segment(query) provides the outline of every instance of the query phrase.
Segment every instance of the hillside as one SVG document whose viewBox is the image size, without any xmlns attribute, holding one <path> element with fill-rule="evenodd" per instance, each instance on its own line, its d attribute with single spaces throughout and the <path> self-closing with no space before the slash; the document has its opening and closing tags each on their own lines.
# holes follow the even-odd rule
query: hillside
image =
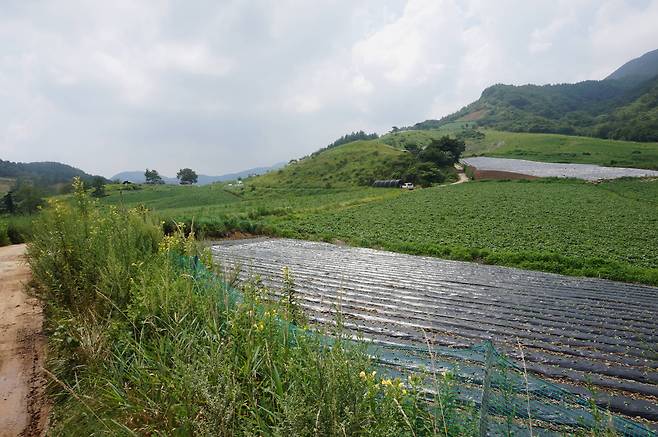
<svg viewBox="0 0 658 437">
<path fill-rule="evenodd" d="M 7 191 L 11 190 L 11 189 L 15 182 L 15 179 L 11 178 L 8 178 L 0 177 L 0 194 L 6 193 Z"/>
<path fill-rule="evenodd" d="M 458 111 L 439 120 L 427 120 L 415 125 L 410 129 L 434 129 L 452 122 L 472 122 L 481 127 L 517 132 L 555 133 L 637 141 L 658 141 L 658 52 L 654 51 L 623 66 L 605 80 L 591 80 L 574 84 L 536 85 L 510 85 L 498 84 L 485 89 L 479 99 Z"/>
<path fill-rule="evenodd" d="M 409 166 L 411 157 L 409 153 L 403 151 L 385 144 L 378 140 L 363 140 L 349 143 L 324 150 L 320 153 L 292 162 L 283 168 L 254 179 L 252 184 L 257 186 L 342 187 L 361 185 L 370 185 L 375 179 L 390 179 L 402 177 L 402 171 Z"/>
<path fill-rule="evenodd" d="M 604 166 L 658 169 L 658 143 L 635 142 L 556 134 L 543 134 L 508 132 L 484 129 L 482 138 L 466 140 L 467 148 L 465 155 L 472 156 L 476 155 L 523 159 L 546 162 L 594 164 Z"/>
<path fill-rule="evenodd" d="M 5 182 L 9 179 L 14 180 L 20 179 L 29 181 L 41 187 L 47 188 L 56 186 L 60 184 L 69 184 L 74 177 L 79 177 L 84 180 L 88 181 L 95 177 L 77 168 L 64 164 L 56 162 L 33 162 L 27 163 L 4 161 L 0 159 L 0 176 Z"/>
</svg>

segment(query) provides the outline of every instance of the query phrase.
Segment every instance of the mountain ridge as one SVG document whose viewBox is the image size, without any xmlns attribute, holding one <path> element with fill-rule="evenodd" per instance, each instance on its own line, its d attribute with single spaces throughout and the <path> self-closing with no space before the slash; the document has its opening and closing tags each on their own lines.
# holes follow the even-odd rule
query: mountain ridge
<svg viewBox="0 0 658 437">
<path fill-rule="evenodd" d="M 604 80 L 618 79 L 626 79 L 645 80 L 650 79 L 658 74 L 658 49 L 655 49 L 629 61 L 607 76 Z"/>
<path fill-rule="evenodd" d="M 448 123 L 457 121 L 472 122 L 478 126 L 514 132 L 554 133 L 636 141 L 658 141 L 658 50 L 654 50 L 623 65 L 604 80 L 589 80 L 573 84 L 525 85 L 514 85 L 496 84 L 486 88 L 478 100 L 451 114 L 439 119 L 430 119 L 407 128 L 422 130 L 438 128 Z"/>
</svg>

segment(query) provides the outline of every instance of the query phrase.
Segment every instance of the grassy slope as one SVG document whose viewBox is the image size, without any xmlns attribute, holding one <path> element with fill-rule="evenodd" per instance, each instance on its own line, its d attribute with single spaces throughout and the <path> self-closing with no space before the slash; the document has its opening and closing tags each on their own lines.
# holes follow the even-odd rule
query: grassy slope
<svg viewBox="0 0 658 437">
<path fill-rule="evenodd" d="M 552 134 L 515 133 L 490 130 L 486 130 L 484 140 L 467 140 L 467 153 L 548 162 L 561 162 L 594 164 L 610 166 L 658 169 L 658 143 L 645 143 L 609 140 L 594 138 Z"/>
<path fill-rule="evenodd" d="M 252 181 L 247 181 L 246 186 L 240 188 L 217 184 L 200 187 L 188 186 L 145 186 L 140 190 L 121 192 L 115 188 L 108 190 L 109 196 L 104 198 L 102 202 L 109 205 L 123 204 L 131 207 L 141 204 L 155 211 L 161 219 L 169 222 L 173 220 L 188 223 L 194 222 L 207 237 L 219 237 L 236 230 L 251 232 L 263 232 L 264 220 L 268 217 L 286 217 L 328 210 L 335 211 L 358 204 L 387 199 L 407 194 L 401 190 L 364 187 L 353 187 L 326 189 L 322 188 L 292 188 L 286 187 L 268 188 L 252 185 Z"/>
<path fill-rule="evenodd" d="M 202 186 L 159 185 L 153 186 L 143 185 L 139 190 L 122 190 L 123 186 L 110 186 L 106 192 L 110 195 L 102 200 L 105 204 L 123 204 L 130 206 L 141 204 L 151 209 L 158 210 L 166 210 L 172 208 L 180 208 L 192 206 L 215 204 L 227 204 L 239 201 L 239 196 L 225 189 L 225 185 L 217 184 Z"/>
<path fill-rule="evenodd" d="M 480 130 L 486 136 L 482 139 L 464 138 L 467 146 L 465 156 L 479 155 L 523 159 L 546 162 L 580 163 L 610 166 L 658 169 L 658 143 L 609 140 L 589 137 L 554 134 L 522 133 L 490 130 Z M 462 130 L 464 123 L 454 122 L 433 130 L 404 131 L 385 135 L 381 140 L 395 147 L 404 147 L 405 143 L 427 144 L 430 140 L 444 135 L 457 136 Z"/>
<path fill-rule="evenodd" d="M 407 153 L 376 140 L 367 141 L 357 141 L 333 148 L 291 164 L 280 170 L 254 178 L 253 185 L 261 187 L 274 186 L 301 187 L 345 187 L 359 185 L 369 185 L 369 179 L 393 179 L 396 169 L 408 159 Z"/>
</svg>

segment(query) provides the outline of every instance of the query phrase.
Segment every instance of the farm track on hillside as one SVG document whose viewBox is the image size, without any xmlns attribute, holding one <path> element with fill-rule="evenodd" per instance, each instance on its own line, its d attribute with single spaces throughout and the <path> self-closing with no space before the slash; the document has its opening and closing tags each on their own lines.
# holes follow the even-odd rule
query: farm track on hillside
<svg viewBox="0 0 658 437">
<path fill-rule="evenodd" d="M 552 274 L 399 254 L 369 249 L 344 247 L 322 243 L 280 239 L 230 241 L 213 246 L 213 254 L 228 271 L 240 266 L 240 279 L 259 274 L 265 284 L 276 290 L 281 288 L 283 266 L 289 267 L 294 279 L 299 301 L 313 323 L 334 324 L 337 307 L 342 312 L 345 326 L 368 338 L 399 343 L 424 344 L 426 336 L 437 346 L 466 347 L 489 338 L 502 351 L 514 358 L 518 355 L 517 339 L 522 343 L 529 370 L 538 376 L 556 381 L 572 391 L 583 394 L 587 383 L 602 391 L 600 397 L 616 412 L 658 422 L 658 334 L 656 319 L 658 312 L 658 288 L 593 279 L 568 277 Z"/>
</svg>

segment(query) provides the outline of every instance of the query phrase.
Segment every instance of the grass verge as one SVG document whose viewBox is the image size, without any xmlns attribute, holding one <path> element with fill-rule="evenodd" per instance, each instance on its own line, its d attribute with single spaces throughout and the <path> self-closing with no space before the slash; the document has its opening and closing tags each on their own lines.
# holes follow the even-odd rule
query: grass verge
<svg viewBox="0 0 658 437">
<path fill-rule="evenodd" d="M 28 255 L 35 281 L 45 306 L 49 344 L 50 394 L 54 400 L 51 431 L 52 435 L 428 435 L 439 429 L 450 435 L 474 435 L 476 422 L 457 405 L 451 392 L 428 403 L 417 385 L 397 380 L 378 380 L 371 359 L 359 348 L 343 342 L 338 331 L 330 348 L 319 336 L 304 335 L 305 330 L 293 329 L 288 321 L 293 312 L 289 303 L 269 302 L 257 281 L 238 294 L 222 281 L 204 279 L 184 261 L 198 255 L 205 264 L 210 261 L 207 253 L 199 252 L 192 235 L 185 236 L 180 230 L 167 237 L 144 209 L 99 208 L 77 182 L 74 202 L 54 202 L 35 222 Z M 432 411 L 438 400 L 443 411 L 440 417 Z"/>
</svg>

